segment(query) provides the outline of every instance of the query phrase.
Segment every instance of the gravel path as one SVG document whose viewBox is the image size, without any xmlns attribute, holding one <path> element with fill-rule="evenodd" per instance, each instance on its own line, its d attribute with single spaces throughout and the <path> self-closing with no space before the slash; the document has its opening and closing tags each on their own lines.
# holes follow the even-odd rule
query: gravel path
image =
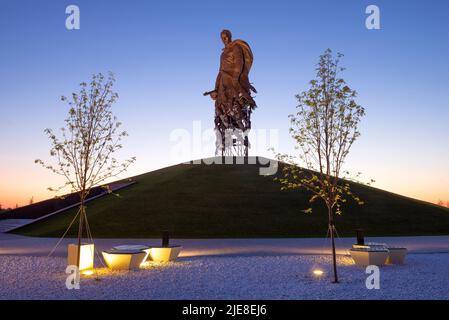
<svg viewBox="0 0 449 320">
<path fill-rule="evenodd" d="M 328 254 L 330 250 L 330 240 L 322 238 L 266 238 L 264 239 L 171 239 L 171 244 L 178 244 L 184 246 L 180 256 L 186 257 L 236 255 L 257 255 L 262 256 L 271 255 Z M 58 242 L 58 238 L 45 238 L 27 237 L 10 234 L 0 234 L 0 255 L 9 255 L 46 256 Z M 379 242 L 394 246 L 405 246 L 410 253 L 449 253 L 449 236 L 417 236 L 415 237 L 366 237 L 366 242 Z M 157 246 L 161 244 L 161 239 L 95 239 L 95 246 L 99 251 L 108 249 L 114 246 L 129 244 L 138 244 L 152 246 Z M 337 254 L 348 254 L 347 250 L 356 242 L 355 238 L 336 238 Z M 76 241 L 75 239 L 63 239 L 53 256 L 67 257 L 67 245 Z"/>
<path fill-rule="evenodd" d="M 80 290 L 68 290 L 65 285 L 65 275 L 66 259 L 61 257 L 0 256 L 0 299 L 449 299 L 449 277 L 447 265 L 449 254 L 445 253 L 434 254 L 408 254 L 407 264 L 402 266 L 386 266 L 381 269 L 379 290 L 368 290 L 365 286 L 365 269 L 354 266 L 351 258 L 344 256 L 338 257 L 341 284 L 330 284 L 330 256 L 320 255 L 245 256 L 223 257 L 183 257 L 178 262 L 162 265 L 154 264 L 137 271 L 121 272 L 98 269 L 98 281 L 92 276 L 83 276 Z M 316 268 L 321 268 L 326 272 L 322 278 L 316 278 L 310 271 Z"/>
</svg>

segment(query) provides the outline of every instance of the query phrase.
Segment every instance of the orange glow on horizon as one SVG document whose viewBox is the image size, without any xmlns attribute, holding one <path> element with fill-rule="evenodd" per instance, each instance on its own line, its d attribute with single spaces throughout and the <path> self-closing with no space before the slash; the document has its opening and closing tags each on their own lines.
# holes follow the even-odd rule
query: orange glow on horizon
<svg viewBox="0 0 449 320">
<path fill-rule="evenodd" d="M 0 180 L 0 203 L 2 208 L 15 208 L 16 204 L 20 207 L 29 204 L 31 197 L 34 203 L 52 198 L 56 195 L 46 189 L 50 186 L 56 186 L 61 185 L 63 180 L 49 172 L 33 164 L 28 165 L 22 170 L 15 168 L 2 172 L 2 177 Z M 376 177 L 377 182 L 373 184 L 373 187 L 395 193 L 401 195 L 435 204 L 440 200 L 446 205 L 449 200 L 449 180 L 442 178 L 440 174 L 436 173 L 429 176 L 427 181 L 419 177 L 415 178 L 415 182 L 410 181 L 410 179 L 403 179 L 398 174 L 394 175 L 385 172 L 382 177 Z M 137 166 L 125 174 L 123 178 L 130 177 L 168 166 L 159 163 L 157 167 L 149 169 Z"/>
<path fill-rule="evenodd" d="M 32 190 L 26 186 L 22 192 L 18 186 L 9 191 L 4 185 L 0 185 L 0 200 L 1 208 L 4 209 L 8 208 L 15 209 L 16 204 L 20 207 L 28 205 L 32 197 L 33 203 L 34 203 L 49 199 L 54 198 L 55 194 L 45 189 L 45 187 Z M 436 205 L 441 200 L 446 205 L 449 200 L 449 194 L 445 195 L 437 191 L 433 193 L 429 190 L 421 193 L 407 192 L 408 191 L 402 192 L 385 189 L 384 190 L 408 197 L 428 202 Z M 383 189 L 383 188 L 373 185 L 375 188 Z"/>
</svg>

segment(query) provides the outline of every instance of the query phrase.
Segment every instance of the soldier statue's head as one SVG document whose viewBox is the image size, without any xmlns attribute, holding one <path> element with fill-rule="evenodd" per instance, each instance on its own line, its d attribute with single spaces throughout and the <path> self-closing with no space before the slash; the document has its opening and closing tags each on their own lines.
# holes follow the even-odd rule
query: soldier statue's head
<svg viewBox="0 0 449 320">
<path fill-rule="evenodd" d="M 221 31 L 221 38 L 225 46 L 229 45 L 232 41 L 232 35 L 230 31 L 225 29 L 226 30 Z"/>
</svg>

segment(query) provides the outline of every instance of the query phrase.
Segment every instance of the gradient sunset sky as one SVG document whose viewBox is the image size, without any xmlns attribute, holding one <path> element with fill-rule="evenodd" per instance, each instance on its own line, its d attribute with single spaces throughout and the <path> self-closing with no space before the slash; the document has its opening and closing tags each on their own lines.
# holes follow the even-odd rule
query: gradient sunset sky
<svg viewBox="0 0 449 320">
<path fill-rule="evenodd" d="M 449 200 L 449 1 L 369 1 L 357 0 L 335 1 L 106 1 L 38 1 L 0 0 L 0 202 L 4 208 L 27 204 L 31 196 L 36 201 L 53 196 L 45 189 L 60 182 L 52 173 L 34 164 L 36 158 L 49 160 L 49 142 L 42 131 L 47 127 L 56 129 L 62 126 L 68 108 L 58 98 L 77 90 L 79 82 L 88 81 L 92 73 L 113 71 L 117 79 L 116 89 L 120 96 L 114 111 L 130 135 L 124 142 L 123 157 L 136 156 L 138 160 L 125 176 L 131 176 L 184 161 L 171 156 L 170 134 L 178 128 L 192 131 L 193 121 L 201 121 L 203 129 L 213 127 L 213 102 L 201 93 L 213 89 L 222 46 L 219 35 L 223 28 L 231 29 L 234 37 L 246 40 L 252 47 L 255 59 L 250 78 L 259 92 L 256 96 L 258 108 L 252 116 L 253 129 L 277 129 L 279 133 L 279 152 L 293 153 L 293 140 L 288 136 L 289 121 L 287 116 L 295 110 L 295 94 L 308 88 L 307 84 L 315 75 L 314 68 L 320 54 L 327 48 L 345 54 L 342 63 L 347 69 L 343 75 L 350 86 L 359 92 L 358 102 L 366 108 L 367 116 L 362 120 L 360 136 L 346 162 L 348 171 L 363 172 L 363 177 L 376 180 L 375 187 L 427 201 Z M 365 8 L 372 3 L 380 7 L 381 30 L 365 29 Z M 81 29 L 69 31 L 65 28 L 66 6 L 77 4 L 81 12 Z M 192 153 L 191 158 L 213 156 L 207 150 Z M 273 156 L 268 151 L 258 150 L 257 155 Z"/>
</svg>

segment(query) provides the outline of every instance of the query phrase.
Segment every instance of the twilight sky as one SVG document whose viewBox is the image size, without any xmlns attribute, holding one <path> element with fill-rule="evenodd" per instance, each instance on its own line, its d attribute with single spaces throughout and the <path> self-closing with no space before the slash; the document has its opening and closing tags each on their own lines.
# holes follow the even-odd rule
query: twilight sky
<svg viewBox="0 0 449 320">
<path fill-rule="evenodd" d="M 0 0 L 0 203 L 5 207 L 26 204 L 33 195 L 35 201 L 51 197 L 45 188 L 58 185 L 58 178 L 33 163 L 36 158 L 49 159 L 49 142 L 42 131 L 47 127 L 56 129 L 62 126 L 68 108 L 58 98 L 77 90 L 79 82 L 88 81 L 92 73 L 114 71 L 117 79 L 116 89 L 121 97 L 114 110 L 130 135 L 124 142 L 123 157 L 136 156 L 138 160 L 126 176 L 132 176 L 186 160 L 214 155 L 208 150 L 194 150 L 186 157 L 175 158 L 170 134 L 183 129 L 193 133 L 194 121 L 201 121 L 202 130 L 213 128 L 213 102 L 202 96 L 202 92 L 213 89 L 222 45 L 218 34 L 224 28 L 231 29 L 234 37 L 246 40 L 252 47 L 255 59 L 250 78 L 259 92 L 256 97 L 258 108 L 252 117 L 253 131 L 277 129 L 279 140 L 275 144 L 281 152 L 293 153 L 293 145 L 288 133 L 289 122 L 287 116 L 295 110 L 295 94 L 307 89 L 307 82 L 315 76 L 314 67 L 320 54 L 327 48 L 344 53 L 342 63 L 347 69 L 343 75 L 350 86 L 359 92 L 358 102 L 367 109 L 361 127 L 362 135 L 353 147 L 345 167 L 354 172 L 360 171 L 366 179 L 376 179 L 376 187 L 427 201 L 449 200 L 449 41 L 449 1 L 371 1 L 357 0 L 335 1 L 120 1 L 43 1 Z M 65 27 L 65 8 L 72 3 L 78 5 L 81 12 L 81 29 L 69 31 Z M 380 7 L 381 30 L 365 29 L 365 8 L 372 3 Z M 251 154 L 271 156 L 265 148 L 259 148 Z"/>
</svg>

